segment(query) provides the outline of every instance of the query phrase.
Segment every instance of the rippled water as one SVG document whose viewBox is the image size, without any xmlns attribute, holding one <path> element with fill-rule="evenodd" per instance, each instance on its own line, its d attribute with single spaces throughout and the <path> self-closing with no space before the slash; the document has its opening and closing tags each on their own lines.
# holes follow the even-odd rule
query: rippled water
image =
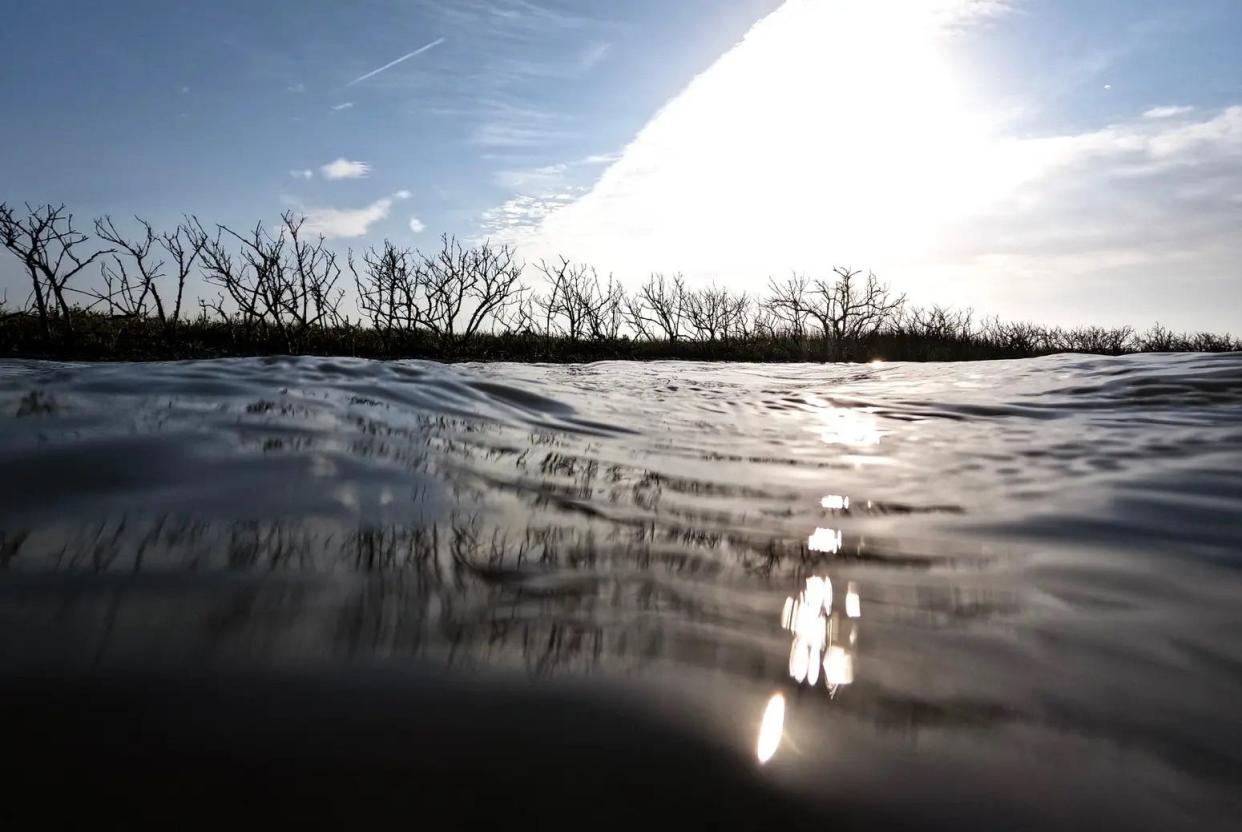
<svg viewBox="0 0 1242 832">
<path fill-rule="evenodd" d="M 309 358 L 244 359 L 155 364 L 0 363 L 0 656 L 13 679 L 103 673 L 110 669 L 356 673 L 416 669 L 438 683 L 561 691 L 574 706 L 623 699 L 636 715 L 597 742 L 605 747 L 649 715 L 682 744 L 703 741 L 743 779 L 816 816 L 847 809 L 858 822 L 1024 826 L 1231 826 L 1242 803 L 1242 355 L 1081 356 L 957 364 L 796 365 L 598 364 L 582 366 L 464 365 Z M 668 777 L 657 760 L 633 759 L 632 777 Z"/>
</svg>

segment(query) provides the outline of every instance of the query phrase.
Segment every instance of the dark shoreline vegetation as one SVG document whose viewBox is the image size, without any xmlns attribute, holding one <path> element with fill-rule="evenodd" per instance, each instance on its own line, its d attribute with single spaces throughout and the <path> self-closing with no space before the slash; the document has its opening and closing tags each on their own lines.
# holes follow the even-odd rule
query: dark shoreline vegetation
<svg viewBox="0 0 1242 832">
<path fill-rule="evenodd" d="M 287 211 L 275 232 L 260 225 L 243 233 L 219 225 L 210 231 L 191 215 L 170 232 L 159 232 L 139 218 L 128 236 L 108 216 L 94 221 L 92 234 L 79 230 L 64 205 L 25 206 L 24 212 L 0 203 L 0 243 L 20 260 L 30 282 L 30 295 L 17 310 L 0 303 L 0 356 L 97 360 L 149 360 L 292 354 L 475 361 L 497 360 L 550 362 L 666 359 L 777 362 L 789 361 L 966 360 L 1030 357 L 1067 352 L 1115 355 L 1136 352 L 1222 352 L 1242 349 L 1242 342 L 1226 334 L 1173 332 L 1157 324 L 1143 333 L 1128 327 L 1048 327 L 993 318 L 976 320 L 971 311 L 914 306 L 871 274 L 836 266 L 827 280 L 798 275 L 769 281 L 763 297 L 717 287 L 689 288 L 680 275 L 654 274 L 634 292 L 586 265 L 563 259 L 524 266 L 508 246 L 468 245 L 446 235 L 437 250 L 426 254 L 389 243 L 340 257 L 323 237 L 306 234 L 303 218 Z M 193 280 L 215 293 L 187 307 L 186 290 Z"/>
</svg>

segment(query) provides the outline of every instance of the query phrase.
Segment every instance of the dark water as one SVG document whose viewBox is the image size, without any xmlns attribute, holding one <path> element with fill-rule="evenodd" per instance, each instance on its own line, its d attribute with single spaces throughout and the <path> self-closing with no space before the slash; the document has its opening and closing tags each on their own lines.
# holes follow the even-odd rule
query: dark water
<svg viewBox="0 0 1242 832">
<path fill-rule="evenodd" d="M 293 817 L 392 819 L 435 809 L 592 826 L 662 822 L 983 828 L 1238 828 L 1242 795 L 1242 355 L 1085 357 L 938 365 L 445 365 L 312 358 L 100 365 L 0 362 L 0 712 L 20 754 L 22 788 L 95 789 L 107 811 L 147 814 L 264 804 Z"/>
</svg>

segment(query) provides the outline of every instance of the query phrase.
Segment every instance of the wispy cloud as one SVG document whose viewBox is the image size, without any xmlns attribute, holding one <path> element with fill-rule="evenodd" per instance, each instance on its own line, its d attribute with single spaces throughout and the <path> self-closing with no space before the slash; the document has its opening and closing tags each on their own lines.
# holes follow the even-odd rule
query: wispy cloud
<svg viewBox="0 0 1242 832">
<path fill-rule="evenodd" d="M 558 163 L 534 167 L 501 170 L 494 175 L 495 182 L 502 187 L 528 193 L 548 193 L 554 191 L 562 191 L 583 179 L 584 169 L 595 168 L 613 163 L 620 158 L 619 152 L 609 154 L 593 154 L 570 163 Z"/>
<path fill-rule="evenodd" d="M 581 159 L 580 164 L 585 165 L 599 165 L 608 164 L 616 161 L 622 157 L 618 151 L 613 153 L 599 154 L 593 154 Z"/>
<path fill-rule="evenodd" d="M 293 178 L 298 179 L 309 180 L 313 178 L 314 172 L 309 169 L 297 169 L 289 171 L 289 175 Z"/>
<path fill-rule="evenodd" d="M 600 42 L 589 47 L 582 52 L 579 58 L 579 70 L 583 72 L 588 72 L 605 59 L 612 47 L 611 42 Z"/>
<path fill-rule="evenodd" d="M 1191 113 L 1195 108 L 1191 106 L 1158 106 L 1150 109 L 1143 113 L 1143 117 L 1151 119 L 1163 119 Z"/>
<path fill-rule="evenodd" d="M 312 208 L 305 210 L 305 229 L 312 234 L 321 234 L 329 238 L 354 238 L 366 235 L 372 225 L 388 217 L 395 200 L 407 198 L 401 195 L 409 192 L 401 191 L 360 208 L 352 209 L 324 208 Z"/>
<path fill-rule="evenodd" d="M 495 176 L 496 183 L 502 187 L 517 190 L 529 190 L 537 188 L 546 188 L 560 183 L 570 166 L 562 163 L 533 168 L 499 171 Z"/>
<path fill-rule="evenodd" d="M 525 32 L 546 32 L 550 29 L 571 31 L 612 26 L 611 21 L 565 11 L 555 10 L 528 0 L 459 0 L 458 2 L 438 4 L 436 11 L 447 24 L 469 28 L 473 31 L 482 31 L 490 36 L 500 34 L 511 36 Z"/>
<path fill-rule="evenodd" d="M 490 122 L 480 126 L 474 133 L 473 142 L 482 146 L 502 148 L 529 148 L 540 147 L 554 141 L 561 141 L 575 137 L 571 132 L 547 129 L 540 127 L 500 122 Z"/>
<path fill-rule="evenodd" d="M 346 101 L 335 105 L 331 107 L 331 110 L 336 111 L 341 111 L 351 109 L 354 105 L 352 101 Z"/>
<path fill-rule="evenodd" d="M 364 162 L 345 159 L 341 157 L 320 167 L 320 171 L 326 180 L 334 180 L 365 177 L 371 170 L 370 165 Z"/>
<path fill-rule="evenodd" d="M 380 67 L 362 75 L 349 82 L 346 86 L 352 86 L 375 76 L 409 59 L 426 52 L 444 43 L 446 39 L 441 37 Z"/>
<path fill-rule="evenodd" d="M 474 101 L 474 110 L 483 120 L 474 131 L 472 138 L 474 144 L 498 148 L 539 148 L 545 152 L 555 143 L 575 138 L 577 134 L 567 128 L 573 124 L 573 119 L 564 113 L 529 104 L 523 97 L 516 95 L 507 95 L 497 90 L 492 94 Z"/>
<path fill-rule="evenodd" d="M 305 84 L 301 82 L 297 82 L 287 85 L 287 91 L 291 93 L 298 94 L 304 93 L 306 90 Z"/>
</svg>

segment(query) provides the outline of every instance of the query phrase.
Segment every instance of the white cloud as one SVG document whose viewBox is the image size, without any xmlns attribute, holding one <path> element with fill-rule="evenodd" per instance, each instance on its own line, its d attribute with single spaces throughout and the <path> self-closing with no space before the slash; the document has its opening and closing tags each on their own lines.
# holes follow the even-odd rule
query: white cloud
<svg viewBox="0 0 1242 832">
<path fill-rule="evenodd" d="M 302 169 L 300 170 L 290 170 L 289 173 L 292 178 L 298 179 L 309 180 L 313 178 L 314 172 L 309 169 Z"/>
<path fill-rule="evenodd" d="M 411 217 L 408 223 L 408 226 L 411 231 L 416 234 L 422 233 L 426 227 L 424 223 L 418 217 Z"/>
<path fill-rule="evenodd" d="M 367 163 L 346 159 L 342 157 L 320 167 L 320 172 L 326 179 L 333 180 L 364 177 L 369 173 L 371 168 Z"/>
<path fill-rule="evenodd" d="M 959 39 L 1007 5 L 964 0 L 842 1 L 788 0 L 652 118 L 588 193 L 570 200 L 524 194 L 484 215 L 483 229 L 521 246 L 528 259 L 564 252 L 635 281 L 651 270 L 682 269 L 694 280 L 719 280 L 749 291 L 761 290 L 768 276 L 844 263 L 870 267 L 919 300 L 948 302 L 1009 315 L 1065 322 L 1146 323 L 1156 317 L 1176 325 L 1229 326 L 1225 310 L 1242 304 L 1242 283 L 1231 277 L 1242 258 L 1237 197 L 1242 193 L 1242 106 L 1192 121 L 1137 118 L 1098 130 L 1033 138 L 1012 133 L 962 60 Z M 1178 274 L 1184 324 L 1156 282 Z M 833 49 L 824 49 L 825 32 L 835 32 Z"/>
<path fill-rule="evenodd" d="M 373 224 L 387 218 L 395 201 L 410 199 L 411 193 L 407 190 L 399 190 L 390 195 L 377 200 L 366 206 L 354 209 L 341 209 L 328 207 L 310 208 L 302 208 L 296 199 L 285 197 L 284 201 L 291 206 L 302 210 L 306 218 L 305 228 L 311 234 L 321 234 L 329 238 L 353 238 L 365 235 Z"/>
<path fill-rule="evenodd" d="M 1195 108 L 1191 106 L 1158 106 L 1150 109 L 1143 113 L 1144 118 L 1157 119 L 1163 119 L 1191 113 Z"/>
<path fill-rule="evenodd" d="M 362 208 L 355 209 L 313 208 L 306 211 L 305 231 L 312 234 L 321 234 L 329 238 L 353 238 L 365 235 L 373 224 L 388 217 L 393 202 L 392 198 L 384 197 Z"/>
<path fill-rule="evenodd" d="M 301 82 L 297 82 L 290 84 L 287 88 L 288 92 L 296 94 L 304 93 L 306 90 L 305 84 Z"/>
<path fill-rule="evenodd" d="M 346 110 L 351 109 L 354 105 L 352 101 L 346 101 L 332 106 L 331 109 L 333 111 L 342 111 Z"/>
</svg>

